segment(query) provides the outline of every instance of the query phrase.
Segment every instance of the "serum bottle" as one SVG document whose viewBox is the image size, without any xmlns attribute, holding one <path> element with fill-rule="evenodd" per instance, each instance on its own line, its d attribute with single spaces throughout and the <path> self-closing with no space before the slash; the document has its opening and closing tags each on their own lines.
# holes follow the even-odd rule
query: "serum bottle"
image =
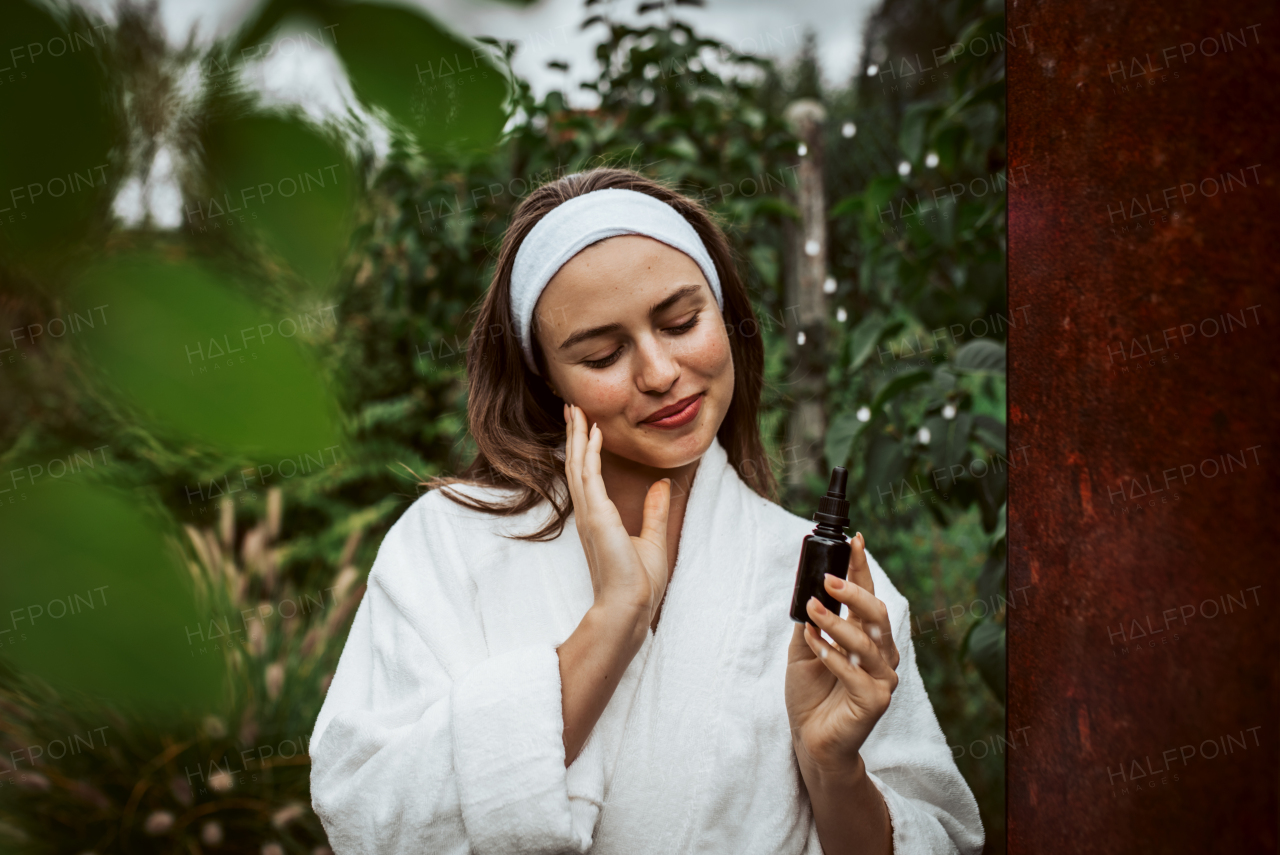
<svg viewBox="0 0 1280 855">
<path fill-rule="evenodd" d="M 842 604 L 825 590 L 824 574 L 829 573 L 842 579 L 846 579 L 851 553 L 851 545 L 843 531 L 851 523 L 848 516 L 849 506 L 846 491 L 848 473 L 844 467 L 835 467 L 832 472 L 827 493 L 820 499 L 819 508 L 812 518 L 818 523 L 813 532 L 803 539 L 790 613 L 791 619 L 798 623 L 812 622 L 807 611 L 807 602 L 814 595 L 834 614 L 840 614 Z"/>
</svg>

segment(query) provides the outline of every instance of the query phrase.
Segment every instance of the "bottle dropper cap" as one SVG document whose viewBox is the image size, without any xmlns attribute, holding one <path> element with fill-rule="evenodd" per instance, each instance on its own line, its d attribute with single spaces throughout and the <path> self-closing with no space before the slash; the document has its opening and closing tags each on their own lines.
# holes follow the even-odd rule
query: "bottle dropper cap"
<svg viewBox="0 0 1280 855">
<path fill-rule="evenodd" d="M 844 528 L 848 526 L 850 522 L 848 515 L 850 504 L 847 500 L 847 485 L 848 471 L 843 467 L 838 466 L 833 468 L 827 493 L 820 499 L 818 511 L 814 515 L 814 520 L 820 523 Z"/>
</svg>

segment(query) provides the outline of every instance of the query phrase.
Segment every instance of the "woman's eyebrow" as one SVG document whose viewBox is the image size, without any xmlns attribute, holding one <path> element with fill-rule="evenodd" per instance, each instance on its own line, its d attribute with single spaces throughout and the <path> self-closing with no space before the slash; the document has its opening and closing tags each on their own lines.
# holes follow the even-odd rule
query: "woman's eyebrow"
<svg viewBox="0 0 1280 855">
<path fill-rule="evenodd" d="M 621 324 L 613 323 L 575 332 L 566 338 L 558 348 L 562 350 L 594 337 L 618 331 L 622 328 Z M 697 293 L 701 290 L 701 284 L 690 284 L 681 287 L 651 307 L 648 316 L 653 317 L 669 308 L 682 299 Z"/>
</svg>

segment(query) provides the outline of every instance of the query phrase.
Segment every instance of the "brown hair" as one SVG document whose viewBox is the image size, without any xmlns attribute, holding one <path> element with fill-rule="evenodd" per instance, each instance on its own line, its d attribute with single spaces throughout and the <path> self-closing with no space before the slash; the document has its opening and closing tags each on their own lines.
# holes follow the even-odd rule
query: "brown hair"
<svg viewBox="0 0 1280 855">
<path fill-rule="evenodd" d="M 630 169 L 602 167 L 558 178 L 535 189 L 517 208 L 500 246 L 493 278 L 469 338 L 466 358 L 469 389 L 468 424 L 478 450 L 475 459 L 458 477 L 437 477 L 423 483 L 465 507 L 502 516 L 519 515 L 547 501 L 555 513 L 546 525 L 531 534 L 514 536 L 526 540 L 551 540 L 559 536 L 572 509 L 562 455 L 557 454 L 566 429 L 561 400 L 551 392 L 541 348 L 532 347 L 541 378 L 527 368 L 517 336 L 505 333 L 517 329 L 510 305 L 510 283 L 517 250 L 536 223 L 564 201 L 601 189 L 620 188 L 646 193 L 670 205 L 692 225 L 706 247 L 719 274 L 735 375 L 733 397 L 717 435 L 738 475 L 759 495 L 777 502 L 778 488 L 761 440 L 758 413 L 764 378 L 764 347 L 747 291 L 724 233 L 701 203 Z M 504 503 L 454 493 L 449 488 L 462 483 L 515 491 Z"/>
</svg>

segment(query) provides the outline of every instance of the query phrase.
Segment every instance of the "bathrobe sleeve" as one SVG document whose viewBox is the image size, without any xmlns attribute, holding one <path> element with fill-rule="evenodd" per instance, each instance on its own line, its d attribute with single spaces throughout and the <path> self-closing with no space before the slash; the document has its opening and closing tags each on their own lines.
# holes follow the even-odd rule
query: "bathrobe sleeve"
<svg viewBox="0 0 1280 855">
<path fill-rule="evenodd" d="M 424 497 L 395 524 L 382 544 L 312 736 L 312 802 L 336 854 L 460 853 L 551 853 L 588 851 L 603 797 L 603 765 L 601 751 L 591 738 L 569 769 L 565 769 L 559 660 L 555 644 L 534 643 L 488 656 L 472 580 L 467 576 L 456 534 L 447 530 L 448 516 L 432 512 Z"/>
<path fill-rule="evenodd" d="M 898 682 L 888 709 L 877 723 L 861 752 L 869 775 L 885 799 L 893 824 L 893 855 L 940 855 L 945 852 L 975 855 L 983 849 L 984 833 L 976 800 L 957 767 L 928 696 L 918 668 L 910 632 L 909 606 L 868 551 L 867 556 L 878 595 L 890 610 L 894 640 L 899 651 Z"/>
</svg>

